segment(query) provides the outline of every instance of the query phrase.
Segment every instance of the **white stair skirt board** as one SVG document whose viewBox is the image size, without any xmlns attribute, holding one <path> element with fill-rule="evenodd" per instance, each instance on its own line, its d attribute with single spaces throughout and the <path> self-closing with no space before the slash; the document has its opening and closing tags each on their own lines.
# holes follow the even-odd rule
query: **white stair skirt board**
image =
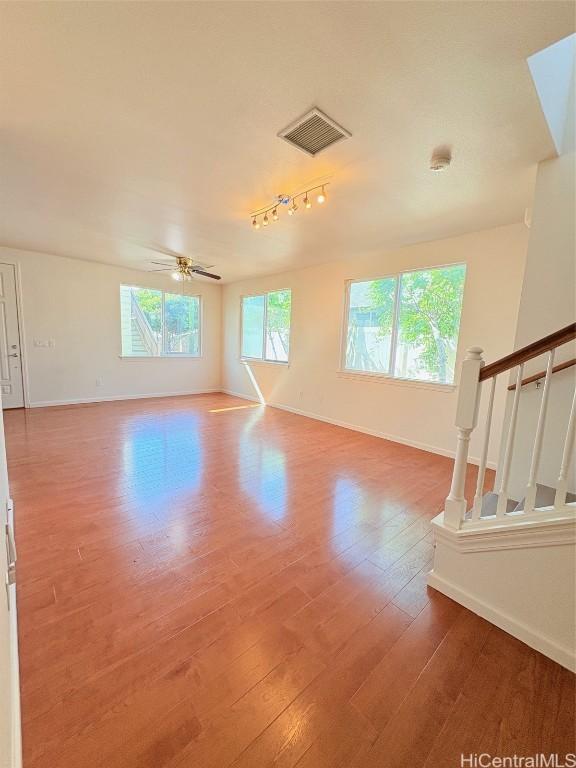
<svg viewBox="0 0 576 768">
<path fill-rule="evenodd" d="M 554 661 L 573 672 L 576 672 L 576 657 L 573 649 L 559 645 L 552 639 L 536 631 L 478 598 L 437 574 L 432 570 L 428 575 L 428 585 L 465 607 Z"/>
<path fill-rule="evenodd" d="M 434 568 L 427 577 L 429 585 L 570 670 L 576 672 L 576 609 L 574 595 L 576 579 L 575 524 L 574 511 L 570 507 L 550 520 L 551 512 L 535 513 L 533 520 L 506 519 L 493 523 L 466 524 L 459 530 L 450 529 L 444 524 L 442 513 L 432 521 L 435 541 Z"/>
<path fill-rule="evenodd" d="M 274 408 L 354 431 L 372 436 L 450 458 L 454 458 L 455 454 L 454 450 L 449 450 L 427 444 L 414 441 L 398 436 L 385 433 L 327 417 L 274 402 L 261 403 L 261 404 Z M 220 389 L 222 393 L 254 402 L 260 402 L 257 397 L 226 389 Z M 477 457 L 469 457 L 467 461 L 471 464 L 478 465 L 481 460 Z M 488 462 L 487 467 L 494 470 L 496 469 L 496 462 Z"/>
</svg>

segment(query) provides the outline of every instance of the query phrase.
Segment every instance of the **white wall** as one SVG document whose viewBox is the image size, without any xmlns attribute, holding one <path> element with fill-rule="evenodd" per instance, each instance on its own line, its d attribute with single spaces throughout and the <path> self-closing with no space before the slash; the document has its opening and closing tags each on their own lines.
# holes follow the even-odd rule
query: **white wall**
<svg viewBox="0 0 576 768">
<path fill-rule="evenodd" d="M 393 251 L 230 284 L 223 287 L 223 389 L 249 397 L 257 396 L 253 377 L 266 402 L 372 432 L 431 450 L 452 455 L 455 444 L 454 421 L 457 389 L 354 376 L 339 372 L 345 284 L 346 279 L 371 278 L 410 269 L 459 262 L 468 264 L 457 366 L 468 346 L 482 345 L 488 363 L 510 352 L 513 346 L 529 230 L 518 224 L 403 248 Z M 292 328 L 289 366 L 252 362 L 249 367 L 240 361 L 240 299 L 243 294 L 278 288 L 292 288 Z M 505 394 L 500 392 L 496 403 L 495 426 L 502 421 Z M 494 462 L 500 434 L 496 428 L 490 460 Z M 472 442 L 471 457 L 478 457 L 480 449 L 477 436 Z"/>
<path fill-rule="evenodd" d="M 576 296 L 575 175 L 576 158 L 573 152 L 539 164 L 525 273 L 515 337 L 515 349 L 522 347 L 573 322 L 576 318 Z M 576 367 L 554 374 L 552 381 L 547 422 L 538 481 L 553 487 L 558 476 L 565 432 L 576 380 Z M 521 498 L 526 484 L 542 391 L 533 384 L 523 388 L 519 406 L 518 428 L 510 480 L 510 493 L 513 498 Z M 555 363 L 576 357 L 576 345 L 569 344 L 557 349 Z M 546 368 L 544 356 L 526 364 L 526 376 Z M 575 490 L 574 472 L 569 486 Z"/>
<path fill-rule="evenodd" d="M 186 291 L 202 295 L 203 313 L 203 356 L 197 360 L 193 358 L 132 360 L 121 358 L 119 285 L 124 283 L 169 290 L 180 290 L 171 277 L 35 252 L 27 252 L 2 247 L 0 251 L 0 261 L 20 265 L 23 320 L 29 403 L 34 406 L 72 402 L 173 394 L 219 389 L 221 352 L 221 287 L 196 280 Z M 55 347 L 34 347 L 34 339 L 54 339 Z M 96 384 L 97 378 L 102 380 L 101 387 Z"/>
</svg>

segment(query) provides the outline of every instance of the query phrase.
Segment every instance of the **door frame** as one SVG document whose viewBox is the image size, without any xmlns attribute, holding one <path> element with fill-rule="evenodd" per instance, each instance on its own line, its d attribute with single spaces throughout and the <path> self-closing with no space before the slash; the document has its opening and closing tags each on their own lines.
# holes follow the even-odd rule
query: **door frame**
<svg viewBox="0 0 576 768">
<path fill-rule="evenodd" d="M 0 252 L 0 263 L 12 266 L 14 266 L 16 302 L 16 308 L 20 348 L 21 369 L 23 392 L 24 408 L 30 408 L 29 387 L 29 376 L 28 371 L 25 326 L 23 304 L 21 265 L 19 261 Z"/>
</svg>

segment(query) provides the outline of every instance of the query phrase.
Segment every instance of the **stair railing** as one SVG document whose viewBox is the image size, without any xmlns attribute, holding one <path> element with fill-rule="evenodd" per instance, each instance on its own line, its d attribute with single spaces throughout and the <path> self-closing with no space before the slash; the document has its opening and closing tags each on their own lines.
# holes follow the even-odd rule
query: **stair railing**
<svg viewBox="0 0 576 768">
<path fill-rule="evenodd" d="M 133 293 L 131 293 L 131 306 L 132 316 L 136 323 L 140 332 L 143 341 L 149 355 L 158 355 L 160 351 L 160 344 L 159 340 L 154 333 L 145 315 Z"/>
<path fill-rule="evenodd" d="M 569 367 L 565 365 L 554 367 L 555 350 L 560 346 L 576 338 L 576 322 L 533 343 L 489 365 L 484 364 L 481 347 L 473 347 L 468 350 L 462 364 L 456 417 L 457 445 L 450 491 L 445 503 L 444 525 L 458 530 L 466 519 L 468 503 L 465 496 L 465 483 L 471 434 L 477 426 L 482 383 L 491 379 L 490 391 L 475 493 L 471 515 L 471 521 L 479 521 L 481 513 L 496 384 L 496 380 L 499 374 L 516 369 L 516 382 L 511 388 L 514 393 L 504 447 L 498 486 L 495 519 L 505 519 L 509 500 L 508 489 L 518 418 L 518 410 L 522 387 L 529 380 L 523 380 L 524 366 L 526 362 L 548 352 L 543 392 L 538 417 L 525 496 L 524 515 L 535 511 L 538 472 L 548 405 L 551 379 L 554 372 Z M 555 495 L 554 508 L 561 509 L 566 505 L 568 473 L 574 444 L 576 412 L 576 394 L 575 390 L 569 419 Z"/>
</svg>

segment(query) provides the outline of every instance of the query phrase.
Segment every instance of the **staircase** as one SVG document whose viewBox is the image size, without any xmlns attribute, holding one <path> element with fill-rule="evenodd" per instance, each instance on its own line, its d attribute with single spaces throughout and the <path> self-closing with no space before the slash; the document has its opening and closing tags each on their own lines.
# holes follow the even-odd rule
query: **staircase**
<svg viewBox="0 0 576 768">
<path fill-rule="evenodd" d="M 143 355 L 149 355 L 151 350 L 145 345 L 144 336 L 136 319 L 132 317 L 131 324 L 131 351 L 134 356 Z"/>
<path fill-rule="evenodd" d="M 486 367 L 479 347 L 469 349 L 462 365 L 456 418 L 457 444 L 451 487 L 443 512 L 433 520 L 435 543 L 434 567 L 427 580 L 430 585 L 571 670 L 576 671 L 576 629 L 574 589 L 576 582 L 576 494 L 569 492 L 568 485 L 574 442 L 576 414 L 576 390 L 573 395 L 565 433 L 556 438 L 562 442 L 563 450 L 555 488 L 538 482 L 544 435 L 553 374 L 574 364 L 574 359 L 554 367 L 555 350 L 576 338 L 576 322 L 568 326 Z M 529 467 L 526 471 L 525 496 L 519 502 L 511 498 L 508 491 L 523 385 L 538 379 L 544 381 Z M 515 370 L 515 383 L 508 388 L 513 391 L 509 419 L 505 432 L 496 486 L 492 492 L 484 493 L 487 460 L 497 376 Z M 482 451 L 477 474 L 474 498 L 468 501 L 465 492 L 470 436 L 477 427 L 481 391 L 484 384 L 489 385 Z M 546 370 L 539 375 L 523 378 L 525 362 L 547 354 Z"/>
<path fill-rule="evenodd" d="M 134 294 L 131 293 L 132 340 L 132 345 L 135 341 L 138 349 L 144 350 L 144 354 L 151 356 L 159 355 L 160 350 L 159 339 L 152 329 Z M 138 354 L 133 348 L 133 354 Z"/>
</svg>

